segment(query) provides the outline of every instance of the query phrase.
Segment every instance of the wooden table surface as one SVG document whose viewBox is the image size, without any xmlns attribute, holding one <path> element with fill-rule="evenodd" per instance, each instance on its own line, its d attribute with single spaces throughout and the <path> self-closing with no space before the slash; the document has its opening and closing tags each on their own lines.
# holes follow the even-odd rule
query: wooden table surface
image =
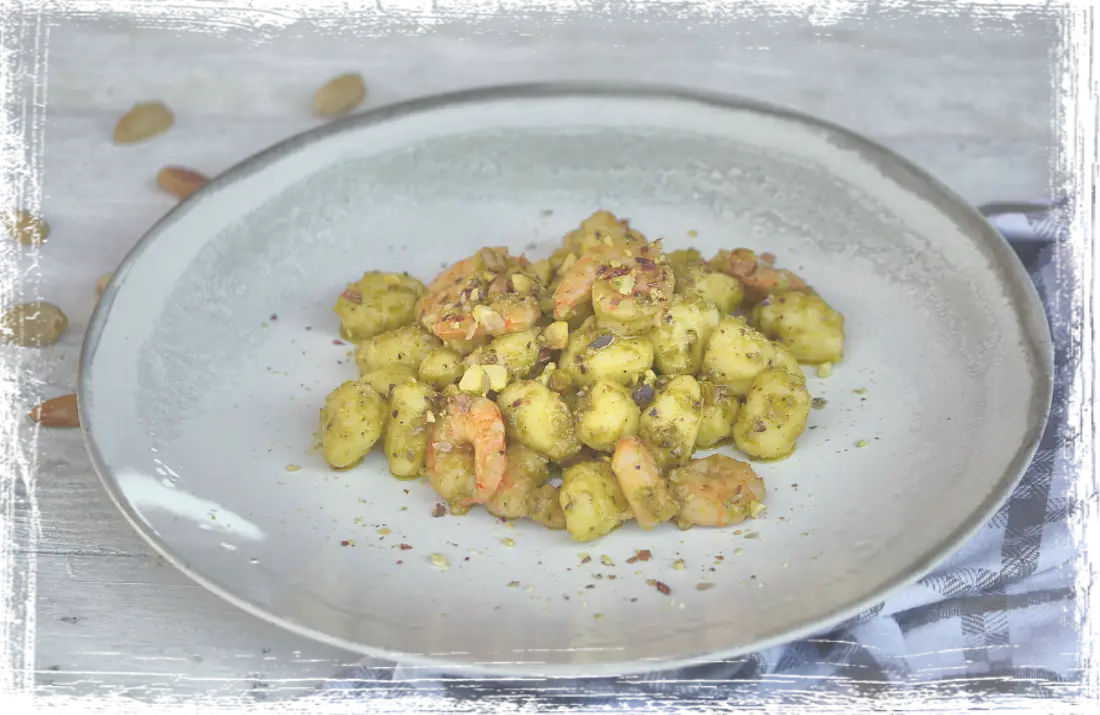
<svg viewBox="0 0 1100 715">
<path fill-rule="evenodd" d="M 1048 193 L 1052 150 L 1053 53 L 1059 30 L 1049 17 L 1010 20 L 878 15 L 816 27 L 804 18 L 741 17 L 709 22 L 665 13 L 647 25 L 634 17 L 617 21 L 574 15 L 555 25 L 491 14 L 477 21 L 459 15 L 418 35 L 410 19 L 386 24 L 383 15 L 282 25 L 279 17 L 256 28 L 230 14 L 205 20 L 59 15 L 28 35 L 45 39 L 44 88 L 43 212 L 54 229 L 35 266 L 25 257 L 28 279 L 15 286 L 16 298 L 36 294 L 61 305 L 72 322 L 60 345 L 31 353 L 3 352 L 6 374 L 25 369 L 21 405 L 73 390 L 80 342 L 93 306 L 95 278 L 113 268 L 149 225 L 173 204 L 152 182 L 158 167 L 175 162 L 213 174 L 284 137 L 319 124 L 309 111 L 313 90 L 333 74 L 360 70 L 369 85 L 367 108 L 404 98 L 477 85 L 530 80 L 592 78 L 646 80 L 716 89 L 788 105 L 860 130 L 922 164 L 972 202 L 1041 197 Z M 32 488 L 20 486 L 15 511 L 15 565 L 35 572 L 27 657 L 39 695 L 120 693 L 137 699 L 215 695 L 265 699 L 297 695 L 357 656 L 282 631 L 225 603 L 161 560 L 121 517 L 93 473 L 77 430 L 41 430 L 35 449 L 30 428 L 22 433 L 36 459 Z M 173 131 L 121 156 L 109 139 L 116 119 L 137 100 L 163 99 L 178 116 Z M 16 599 L 33 585 L 20 576 Z"/>
</svg>

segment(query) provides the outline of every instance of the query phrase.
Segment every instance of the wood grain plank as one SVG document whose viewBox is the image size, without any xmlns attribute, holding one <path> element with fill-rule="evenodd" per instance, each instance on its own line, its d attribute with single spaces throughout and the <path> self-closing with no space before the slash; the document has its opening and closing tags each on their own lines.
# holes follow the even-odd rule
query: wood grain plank
<svg viewBox="0 0 1100 715">
<path fill-rule="evenodd" d="M 334 72 L 355 68 L 366 74 L 372 103 L 503 81 L 574 78 L 639 79 L 716 89 L 783 103 L 880 135 L 949 134 L 1020 136 L 1068 133 L 1098 135 L 1100 106 L 1080 98 L 1100 95 L 1097 47 L 1089 29 L 1100 25 L 1100 8 L 1094 3 L 1067 0 L 1058 11 L 1013 1 L 992 15 L 990 4 L 940 2 L 908 6 L 902 22 L 895 13 L 871 10 L 867 2 L 846 3 L 836 12 L 803 3 L 783 12 L 761 3 L 694 3 L 689 11 L 673 11 L 670 4 L 653 3 L 649 21 L 637 10 L 609 15 L 615 25 L 576 22 L 584 16 L 576 3 L 540 3 L 525 13 L 508 12 L 500 2 L 475 3 L 476 9 L 455 10 L 442 3 L 422 3 L 419 14 L 392 3 L 370 5 L 370 12 L 330 1 L 309 16 L 318 24 L 286 22 L 289 5 L 277 4 L 265 20 L 254 9 L 244 19 L 254 24 L 227 25 L 213 19 L 215 3 L 194 9 L 143 9 L 145 3 L 100 3 L 73 18 L 50 21 L 29 18 L 0 25 L 0 63 L 18 69 L 0 76 L 0 102 L 9 107 L 125 109 L 135 100 L 158 96 L 182 112 L 226 116 L 282 116 L 288 107 L 304 106 L 313 88 Z"/>
<path fill-rule="evenodd" d="M 164 562 L 151 558 L 113 559 L 111 570 L 97 557 L 2 553 L 0 557 L 0 690 L 4 694 L 0 712 L 11 714 L 79 712 L 84 715 L 115 715 L 128 706 L 132 712 L 189 715 L 200 713 L 266 713 L 352 661 L 354 654 L 300 638 L 245 614 L 197 586 Z"/>
</svg>

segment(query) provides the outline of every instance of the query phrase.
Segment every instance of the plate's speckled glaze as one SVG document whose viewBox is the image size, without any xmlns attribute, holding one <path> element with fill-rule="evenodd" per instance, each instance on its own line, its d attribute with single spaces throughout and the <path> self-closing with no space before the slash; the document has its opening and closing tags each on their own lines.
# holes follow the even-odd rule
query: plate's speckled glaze
<svg viewBox="0 0 1100 715">
<path fill-rule="evenodd" d="M 885 150 L 832 125 L 749 101 L 662 89 L 571 86 L 501 87 L 427 99 L 370 112 L 288 141 L 222 175 L 159 222 L 121 266 L 92 319 L 81 360 L 81 419 L 93 460 L 109 492 L 142 535 L 178 567 L 231 602 L 287 628 L 364 653 L 469 671 L 552 674 L 625 673 L 738 654 L 827 627 L 926 571 L 958 545 L 1005 499 L 1034 451 L 1050 401 L 1050 346 L 1046 322 L 1032 287 L 1003 239 L 942 185 Z M 325 393 L 356 373 L 350 345 L 335 344 L 337 320 L 331 309 L 337 291 L 367 269 L 407 270 L 427 280 L 443 265 L 490 243 L 543 256 L 579 221 L 600 206 L 630 218 L 647 235 L 705 252 L 740 245 L 771 251 L 806 277 L 847 317 L 847 357 L 825 381 L 808 372 L 811 393 L 826 399 L 792 459 L 758 467 L 769 488 L 767 517 L 731 530 L 626 527 L 589 546 L 526 522 L 505 527 L 480 509 L 464 517 L 431 518 L 434 499 L 428 485 L 390 477 L 379 454 L 349 472 L 333 473 L 311 447 Z M 432 551 L 446 555 L 451 568 L 443 572 L 428 561 Z M 652 561 L 625 563 L 637 549 L 651 549 Z M 646 584 L 652 578 L 670 586 L 669 596 Z"/>
</svg>

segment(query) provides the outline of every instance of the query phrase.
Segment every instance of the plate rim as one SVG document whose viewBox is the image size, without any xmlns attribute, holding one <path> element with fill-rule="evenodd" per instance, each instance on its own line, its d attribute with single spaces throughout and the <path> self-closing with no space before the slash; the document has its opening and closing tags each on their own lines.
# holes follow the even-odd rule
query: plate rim
<svg viewBox="0 0 1100 715">
<path fill-rule="evenodd" d="M 303 637 L 365 656 L 397 663 L 438 669 L 457 674 L 510 676 L 537 675 L 556 677 L 637 675 L 730 659 L 812 636 L 835 626 L 885 600 L 939 566 L 976 534 L 1006 501 L 1021 480 L 1036 453 L 1052 409 L 1054 378 L 1054 347 L 1047 313 L 1032 280 L 1004 237 L 973 206 L 931 174 L 897 152 L 853 130 L 799 110 L 739 95 L 668 84 L 590 81 L 553 81 L 497 84 L 428 95 L 380 106 L 300 132 L 244 158 L 210 180 L 204 187 L 176 205 L 150 226 L 123 258 L 90 316 L 79 358 L 76 389 L 82 439 L 94 469 L 108 496 L 134 529 L 156 553 L 207 590 L 253 616 Z M 594 663 L 531 664 L 527 663 L 479 665 L 475 662 L 406 653 L 352 642 L 282 618 L 208 580 L 149 529 L 138 516 L 98 446 L 84 406 L 91 363 L 116 296 L 132 267 L 167 228 L 186 217 L 192 206 L 224 187 L 263 170 L 286 155 L 331 137 L 403 117 L 466 104 L 479 104 L 501 100 L 580 99 L 647 99 L 699 104 L 727 111 L 750 111 L 845 136 L 856 152 L 874 162 L 908 174 L 930 191 L 930 199 L 939 209 L 972 223 L 967 232 L 991 251 L 991 259 L 1007 279 L 1003 282 L 1027 337 L 1025 345 L 1036 365 L 1029 408 L 1027 437 L 996 486 L 964 522 L 913 563 L 877 589 L 824 615 L 750 644 L 689 656 Z"/>
</svg>

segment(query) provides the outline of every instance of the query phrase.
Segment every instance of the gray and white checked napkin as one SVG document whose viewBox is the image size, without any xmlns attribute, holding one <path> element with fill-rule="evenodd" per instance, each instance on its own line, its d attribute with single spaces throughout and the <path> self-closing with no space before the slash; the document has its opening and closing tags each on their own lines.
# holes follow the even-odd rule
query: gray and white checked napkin
<svg viewBox="0 0 1100 715">
<path fill-rule="evenodd" d="M 1033 696 L 1051 696 L 1080 678 L 1080 649 L 1074 617 L 1074 562 L 1076 551 L 1068 522 L 1078 509 L 1072 494 L 1074 475 L 1064 440 L 1067 388 L 1077 367 L 1070 362 L 1070 314 L 1074 274 L 1062 257 L 1056 209 L 1051 204 L 997 204 L 982 208 L 1018 252 L 1046 305 L 1056 348 L 1054 402 L 1051 417 L 1034 461 L 1009 500 L 985 526 L 943 566 L 896 596 L 819 636 L 737 658 L 685 669 L 624 678 L 505 680 L 491 678 L 469 679 L 395 666 L 360 665 L 336 676 L 308 697 L 337 700 L 369 701 L 435 698 L 433 711 L 463 711 L 462 701 L 494 699 L 536 710 L 572 707 L 651 711 L 657 702 L 773 701 L 777 697 L 804 698 L 811 694 L 876 695 L 890 689 L 934 684 L 944 690 L 974 688 Z"/>
</svg>

